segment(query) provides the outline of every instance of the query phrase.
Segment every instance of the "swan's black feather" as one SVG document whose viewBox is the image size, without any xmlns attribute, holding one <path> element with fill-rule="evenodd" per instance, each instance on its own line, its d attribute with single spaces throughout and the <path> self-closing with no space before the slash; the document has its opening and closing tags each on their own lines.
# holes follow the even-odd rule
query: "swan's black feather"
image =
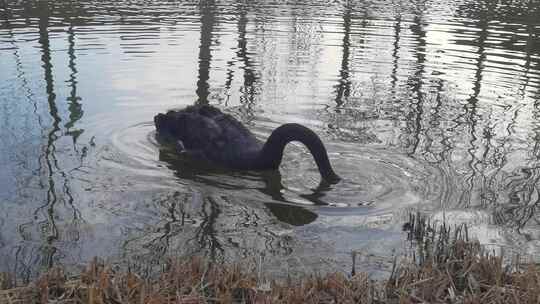
<svg viewBox="0 0 540 304">
<path fill-rule="evenodd" d="M 230 115 L 222 112 L 218 109 L 209 105 L 194 105 L 178 111 L 169 111 L 165 114 L 158 114 L 154 120 L 159 134 L 171 137 L 182 142 L 185 148 L 189 151 L 194 151 L 212 161 L 231 167 L 243 167 L 248 159 L 250 162 L 254 156 L 262 148 L 262 143 L 240 122 Z"/>
<path fill-rule="evenodd" d="M 177 141 L 181 141 L 184 148 L 194 154 L 221 165 L 233 168 L 241 169 L 260 170 L 277 169 L 282 159 L 284 146 L 291 141 L 300 141 L 306 145 L 314 157 L 323 178 L 329 181 L 335 181 L 340 180 L 331 167 L 325 147 L 318 136 L 311 130 L 301 125 L 295 124 L 285 124 L 275 130 L 264 145 L 240 122 L 230 115 L 222 112 L 218 109 L 209 105 L 194 105 L 178 111 L 169 111 L 165 114 L 159 114 L 153 117 L 159 136 L 169 137 Z"/>
</svg>

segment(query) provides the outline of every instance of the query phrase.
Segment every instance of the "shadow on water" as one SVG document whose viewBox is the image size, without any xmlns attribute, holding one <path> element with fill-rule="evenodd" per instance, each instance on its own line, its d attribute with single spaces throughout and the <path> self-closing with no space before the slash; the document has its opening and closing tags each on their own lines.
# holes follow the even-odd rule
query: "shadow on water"
<svg viewBox="0 0 540 304">
<path fill-rule="evenodd" d="M 276 218 L 282 222 L 290 224 L 296 226 L 302 226 L 313 222 L 317 219 L 318 215 L 316 213 L 302 207 L 298 206 L 281 204 L 277 203 L 265 203 L 265 205 L 272 213 Z"/>
<path fill-rule="evenodd" d="M 180 156 L 174 151 L 165 148 L 160 150 L 159 157 L 160 161 L 167 163 L 169 168 L 174 171 L 176 176 L 182 181 L 189 180 L 202 185 L 215 187 L 217 189 L 237 190 L 238 191 L 255 189 L 275 202 L 263 202 L 274 215 L 281 221 L 297 226 L 304 225 L 314 221 L 317 217 L 315 213 L 288 200 L 283 194 L 287 189 L 283 186 L 281 174 L 277 171 L 253 172 L 241 172 L 231 173 L 230 169 L 225 168 L 221 168 L 203 161 L 198 161 L 188 157 Z M 311 194 L 300 194 L 299 196 L 316 205 L 328 205 L 322 199 L 324 195 L 332 187 L 323 181 L 315 188 Z M 265 186 L 259 187 L 261 181 Z"/>
</svg>

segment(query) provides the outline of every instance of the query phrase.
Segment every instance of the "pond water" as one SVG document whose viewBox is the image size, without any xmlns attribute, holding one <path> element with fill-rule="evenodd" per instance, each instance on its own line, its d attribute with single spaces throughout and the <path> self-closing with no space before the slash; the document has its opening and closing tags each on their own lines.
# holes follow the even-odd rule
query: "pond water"
<svg viewBox="0 0 540 304">
<path fill-rule="evenodd" d="M 430 1 L 426 0 L 336 1 L 60 1 L 0 1 L 0 210 L 0 270 L 14 273 L 24 282 L 55 265 L 78 267 L 96 256 L 148 270 L 168 256 L 202 254 L 221 260 L 253 259 L 275 273 L 349 268 L 353 249 L 361 253 L 358 269 L 376 273 L 386 271 L 393 255 L 405 246 L 403 226 L 410 211 L 421 210 L 451 223 L 469 223 L 471 232 L 483 243 L 537 257 L 540 250 L 540 219 L 537 215 L 540 196 L 540 4 L 536 1 Z M 333 167 L 344 180 L 332 186 L 319 184 L 320 176 L 307 149 L 298 143 L 287 146 L 280 172 L 240 172 L 196 165 L 156 142 L 153 115 L 171 109 L 179 109 L 197 102 L 212 104 L 239 119 L 262 141 L 282 123 L 302 123 L 318 133 L 326 145 Z"/>
</svg>

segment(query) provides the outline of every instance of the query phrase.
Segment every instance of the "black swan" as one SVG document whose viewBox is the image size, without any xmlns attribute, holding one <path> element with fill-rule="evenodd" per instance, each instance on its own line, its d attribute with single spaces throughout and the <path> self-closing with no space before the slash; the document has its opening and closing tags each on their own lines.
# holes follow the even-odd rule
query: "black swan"
<svg viewBox="0 0 540 304">
<path fill-rule="evenodd" d="M 293 123 L 285 124 L 275 129 L 264 144 L 260 141 L 240 122 L 230 115 L 222 113 L 219 109 L 209 105 L 194 105 L 178 111 L 169 111 L 165 114 L 158 114 L 153 118 L 159 136 L 176 140 L 178 152 L 184 153 L 231 168 L 246 170 L 274 170 L 278 168 L 282 160 L 284 147 L 291 141 L 299 141 L 307 147 L 313 156 L 323 179 L 327 182 L 332 183 L 338 182 L 340 178 L 333 170 L 329 161 L 326 149 L 318 136 L 310 129 L 302 125 Z"/>
</svg>

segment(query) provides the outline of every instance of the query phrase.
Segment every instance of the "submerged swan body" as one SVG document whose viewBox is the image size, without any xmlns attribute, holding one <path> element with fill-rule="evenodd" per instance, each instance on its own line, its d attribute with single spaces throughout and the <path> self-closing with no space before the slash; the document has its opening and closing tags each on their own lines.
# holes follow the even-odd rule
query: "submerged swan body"
<svg viewBox="0 0 540 304">
<path fill-rule="evenodd" d="M 329 161 L 326 149 L 320 139 L 312 130 L 299 124 L 292 123 L 283 125 L 274 130 L 266 142 L 262 143 L 240 122 L 230 115 L 222 113 L 219 109 L 208 105 L 194 105 L 178 111 L 169 111 L 165 114 L 159 114 L 154 117 L 154 121 L 158 134 L 162 136 L 172 138 L 177 141 L 177 146 L 181 151 L 212 162 L 231 168 L 247 170 L 277 170 L 281 162 L 285 146 L 292 141 L 299 141 L 307 147 L 313 156 L 323 179 L 328 182 L 337 182 L 340 178 L 333 170 Z"/>
</svg>

